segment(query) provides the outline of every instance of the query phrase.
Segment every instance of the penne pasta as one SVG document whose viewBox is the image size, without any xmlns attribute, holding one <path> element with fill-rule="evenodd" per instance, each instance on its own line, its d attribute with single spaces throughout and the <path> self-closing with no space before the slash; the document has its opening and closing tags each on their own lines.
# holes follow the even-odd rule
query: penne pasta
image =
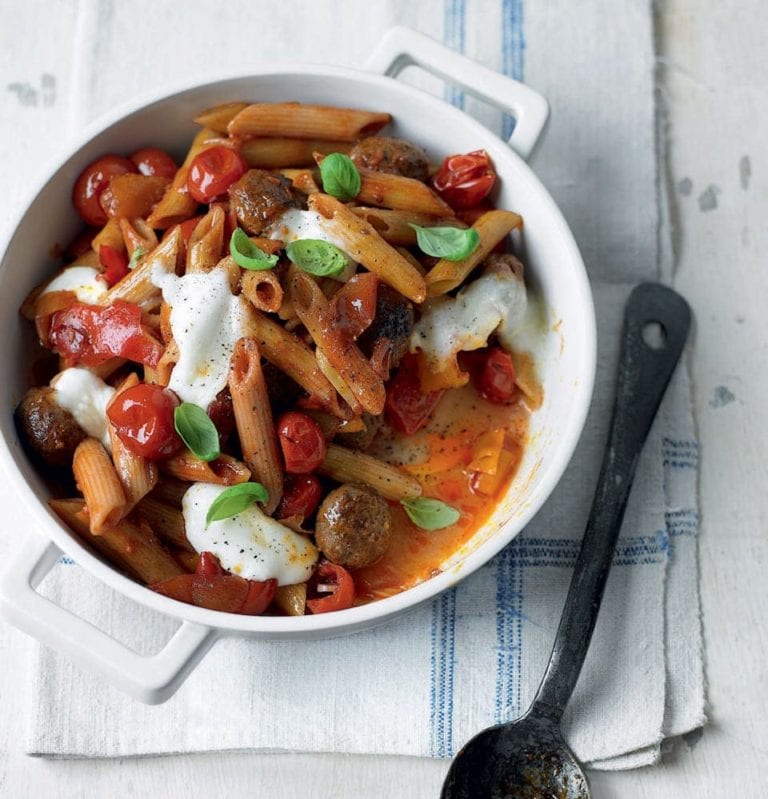
<svg viewBox="0 0 768 799">
<path fill-rule="evenodd" d="M 203 111 L 194 120 L 197 124 L 221 134 L 226 134 L 229 122 L 241 111 L 249 105 L 245 102 L 228 102 Z"/>
<path fill-rule="evenodd" d="M 113 217 L 108 220 L 104 226 L 94 237 L 91 244 L 93 252 L 98 256 L 101 246 L 106 245 L 120 252 L 124 252 L 126 247 L 121 228 L 120 221 L 117 217 Z"/>
<path fill-rule="evenodd" d="M 418 480 L 397 467 L 372 456 L 331 443 L 328 446 L 326 458 L 318 469 L 319 473 L 329 477 L 341 483 L 362 483 L 372 488 L 387 499 L 398 500 L 420 496 L 423 491 Z"/>
<path fill-rule="evenodd" d="M 294 270 L 290 279 L 290 292 L 297 314 L 312 337 L 318 349 L 322 350 L 328 361 L 347 385 L 363 409 L 375 415 L 383 413 L 385 397 L 383 381 L 374 371 L 355 343 L 336 326 L 331 324 L 331 316 L 328 302 L 315 281 L 305 273 Z"/>
<path fill-rule="evenodd" d="M 300 583 L 291 585 L 279 586 L 276 590 L 273 601 L 275 605 L 288 615 L 297 616 L 302 616 L 305 612 L 307 592 L 307 588 L 306 583 Z"/>
<path fill-rule="evenodd" d="M 231 456 L 223 454 L 214 460 L 208 462 L 200 460 L 187 450 L 161 461 L 161 471 L 165 474 L 187 482 L 204 482 L 230 486 L 246 482 L 250 479 L 251 474 L 246 465 Z"/>
<path fill-rule="evenodd" d="M 140 216 L 131 220 L 124 218 L 120 218 L 119 223 L 125 246 L 130 257 L 134 255 L 135 250 L 141 248 L 145 255 L 152 252 L 158 245 L 158 239 L 153 229 Z"/>
<path fill-rule="evenodd" d="M 208 213 L 198 222 L 188 241 L 186 251 L 186 273 L 207 272 L 214 268 L 221 261 L 224 244 L 225 213 L 221 206 L 212 206 Z"/>
<path fill-rule="evenodd" d="M 237 138 L 258 137 L 282 137 L 306 139 L 338 140 L 352 142 L 364 136 L 374 134 L 391 121 L 391 114 L 300 103 L 286 102 L 282 103 L 260 103 L 249 105 L 235 116 L 227 126 L 229 135 Z"/>
<path fill-rule="evenodd" d="M 125 514 L 127 506 L 126 497 L 116 471 L 104 446 L 96 438 L 87 438 L 77 446 L 74 454 L 72 468 L 79 489 L 83 494 L 89 515 L 91 533 L 97 535 L 106 527 L 115 525 Z"/>
<path fill-rule="evenodd" d="M 445 218 L 436 218 L 428 214 L 411 211 L 360 206 L 351 208 L 353 212 L 371 225 L 384 240 L 395 246 L 414 246 L 417 242 L 416 231 L 411 227 L 410 223 L 425 227 L 434 226 L 448 226 L 466 228 L 465 224 L 451 215 Z"/>
<path fill-rule="evenodd" d="M 318 365 L 325 376 L 348 405 L 355 416 L 359 416 L 363 412 L 363 408 L 350 388 L 332 365 L 322 350 L 319 348 L 315 350 L 315 355 Z"/>
<path fill-rule="evenodd" d="M 307 195 L 320 192 L 320 190 L 313 170 L 307 169 L 283 169 L 279 172 L 291 181 L 294 188 Z"/>
<path fill-rule="evenodd" d="M 171 478 L 166 478 L 158 483 L 152 493 L 152 497 L 164 502 L 176 508 L 180 508 L 183 497 L 189 487 L 189 483 Z"/>
<path fill-rule="evenodd" d="M 241 154 L 251 168 L 276 169 L 311 166 L 315 164 L 314 153 L 325 155 L 336 152 L 347 153 L 351 150 L 351 143 L 344 141 L 331 141 L 323 140 L 260 137 L 246 140 L 242 143 Z"/>
<path fill-rule="evenodd" d="M 479 245 L 468 257 L 460 261 L 450 261 L 442 258 L 427 274 L 426 280 L 429 296 L 435 296 L 447 293 L 460 285 L 475 267 L 485 259 L 499 242 L 513 230 L 522 226 L 522 219 L 517 213 L 501 210 L 493 210 L 485 213 L 473 224 L 480 237 Z"/>
<path fill-rule="evenodd" d="M 228 384 L 244 461 L 250 470 L 253 478 L 267 489 L 269 499 L 264 505 L 264 511 L 268 514 L 273 513 L 280 501 L 283 491 L 283 474 L 268 392 L 261 367 L 261 358 L 257 341 L 251 338 L 242 338 L 237 343 L 230 362 Z"/>
<path fill-rule="evenodd" d="M 330 222 L 328 228 L 343 244 L 343 249 L 353 258 L 379 277 L 383 281 L 408 298 L 417 303 L 422 303 L 426 296 L 426 286 L 424 278 L 414 266 L 379 236 L 375 228 L 333 197 L 325 194 L 315 194 L 308 197 L 309 208 L 318 212 Z"/>
<path fill-rule="evenodd" d="M 244 271 L 241 280 L 241 291 L 244 297 L 259 311 L 275 313 L 279 311 L 283 301 L 284 293 L 280 280 L 273 270 L 264 270 L 260 271 Z"/>
<path fill-rule="evenodd" d="M 153 495 L 143 497 L 136 507 L 136 514 L 165 542 L 183 550 L 194 551 L 186 536 L 184 518 L 180 509 L 164 502 Z"/>
</svg>

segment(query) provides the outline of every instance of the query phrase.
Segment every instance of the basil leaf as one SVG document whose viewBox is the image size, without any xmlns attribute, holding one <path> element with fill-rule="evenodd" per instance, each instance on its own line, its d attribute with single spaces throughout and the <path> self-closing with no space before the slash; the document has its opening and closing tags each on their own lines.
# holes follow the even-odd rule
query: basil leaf
<svg viewBox="0 0 768 799">
<path fill-rule="evenodd" d="M 285 249 L 286 253 L 291 261 L 304 271 L 318 277 L 339 275 L 346 267 L 349 262 L 346 254 L 336 246 L 325 241 L 316 239 L 301 239 L 289 243 Z"/>
<path fill-rule="evenodd" d="M 460 512 L 456 509 L 439 500 L 428 498 L 419 497 L 400 500 L 401 504 L 411 521 L 417 526 L 430 531 L 442 529 L 450 526 L 460 519 Z"/>
<path fill-rule="evenodd" d="M 342 201 L 348 201 L 354 199 L 359 193 L 361 189 L 361 176 L 356 166 L 348 156 L 341 153 L 332 153 L 324 158 L 320 165 L 320 173 L 324 191 Z"/>
<path fill-rule="evenodd" d="M 278 263 L 278 256 L 274 254 L 268 255 L 253 243 L 242 229 L 238 227 L 233 232 L 230 241 L 230 253 L 235 262 L 241 267 L 253 271 L 261 271 L 271 269 Z"/>
<path fill-rule="evenodd" d="M 134 250 L 131 256 L 128 266 L 129 269 L 132 270 L 137 266 L 140 259 L 143 258 L 146 253 L 146 249 L 140 246 Z"/>
<path fill-rule="evenodd" d="M 211 505 L 206 516 L 206 529 L 211 522 L 230 518 L 242 512 L 255 503 L 268 501 L 268 492 L 262 484 L 255 482 L 247 482 L 229 487 L 222 492 Z"/>
<path fill-rule="evenodd" d="M 426 254 L 452 261 L 459 261 L 468 257 L 479 245 L 480 239 L 478 232 L 473 228 L 462 229 L 448 226 L 426 228 L 413 223 L 408 224 L 416 231 L 418 246 Z"/>
<path fill-rule="evenodd" d="M 220 456 L 218 431 L 206 412 L 201 408 L 193 403 L 183 402 L 174 410 L 174 425 L 177 432 L 189 450 L 198 458 L 205 461 L 212 461 Z"/>
</svg>

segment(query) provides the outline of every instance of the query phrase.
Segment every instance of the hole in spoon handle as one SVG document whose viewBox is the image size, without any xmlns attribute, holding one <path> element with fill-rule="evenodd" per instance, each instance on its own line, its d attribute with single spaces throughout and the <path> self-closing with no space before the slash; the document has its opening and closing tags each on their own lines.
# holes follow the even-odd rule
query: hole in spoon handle
<svg viewBox="0 0 768 799">
<path fill-rule="evenodd" d="M 548 667 L 529 712 L 558 722 L 574 688 L 583 664 L 597 617 L 639 455 L 670 379 L 683 350 L 690 326 L 691 312 L 685 300 L 672 290 L 660 284 L 640 284 L 632 292 L 626 306 L 619 364 L 616 396 L 608 440 L 590 515 L 577 561 Z"/>
</svg>

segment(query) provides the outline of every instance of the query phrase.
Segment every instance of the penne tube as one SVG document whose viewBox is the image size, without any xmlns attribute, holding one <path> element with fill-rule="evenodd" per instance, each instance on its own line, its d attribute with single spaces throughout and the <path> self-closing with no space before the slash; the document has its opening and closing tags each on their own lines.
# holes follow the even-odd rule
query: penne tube
<svg viewBox="0 0 768 799">
<path fill-rule="evenodd" d="M 254 479 L 262 484 L 268 491 L 268 500 L 264 505 L 265 514 L 273 514 L 283 494 L 283 474 L 267 386 L 262 372 L 259 348 L 255 338 L 240 338 L 231 357 L 228 382 L 235 420 L 244 460 Z"/>
<path fill-rule="evenodd" d="M 229 122 L 241 111 L 249 105 L 245 102 L 228 102 L 203 111 L 194 120 L 197 124 L 221 134 L 226 134 Z"/>
<path fill-rule="evenodd" d="M 152 493 L 152 497 L 172 506 L 177 508 L 181 507 L 182 500 L 184 495 L 189 488 L 189 483 L 171 478 L 165 478 L 157 484 Z"/>
<path fill-rule="evenodd" d="M 34 321 L 39 341 L 47 343 L 51 325 L 51 318 L 53 314 L 70 306 L 77 301 L 76 293 L 69 291 L 53 291 L 45 293 L 38 293 L 32 306 L 30 321 Z"/>
<path fill-rule="evenodd" d="M 422 489 L 418 480 L 397 467 L 366 454 L 331 443 L 328 446 L 326 458 L 318 469 L 319 473 L 342 483 L 348 482 L 365 484 L 377 491 L 384 499 L 397 500 L 421 496 Z"/>
<path fill-rule="evenodd" d="M 288 585 L 280 586 L 276 589 L 273 602 L 278 608 L 288 615 L 297 616 L 301 616 L 305 614 L 307 591 L 307 587 L 306 583 Z"/>
<path fill-rule="evenodd" d="M 291 181 L 294 188 L 307 195 L 320 192 L 320 190 L 313 170 L 307 169 L 283 169 L 279 172 Z"/>
<path fill-rule="evenodd" d="M 228 282 L 232 293 L 237 294 L 241 280 L 242 270 L 229 254 L 216 264 L 215 269 L 222 270 L 226 272 Z"/>
<path fill-rule="evenodd" d="M 167 239 L 159 244 L 156 249 L 143 259 L 141 263 L 127 275 L 110 289 L 101 301 L 101 305 L 109 305 L 118 299 L 141 305 L 146 308 L 159 303 L 161 295 L 160 290 L 152 283 L 152 272 L 155 267 L 168 272 L 175 272 L 182 241 L 181 231 L 177 228 Z"/>
<path fill-rule="evenodd" d="M 190 451 L 185 449 L 181 453 L 159 462 L 163 473 L 187 482 L 205 482 L 228 486 L 247 482 L 250 478 L 251 474 L 246 465 L 231 456 L 222 454 L 213 461 L 206 462 L 195 457 Z"/>
<path fill-rule="evenodd" d="M 248 270 L 243 273 L 241 279 L 241 293 L 259 311 L 275 313 L 279 311 L 283 301 L 284 292 L 278 277 L 273 270 L 252 271 Z"/>
<path fill-rule="evenodd" d="M 421 263 L 406 247 L 399 246 L 395 249 L 418 271 L 420 275 L 425 276 L 427 272 L 426 268 Z"/>
<path fill-rule="evenodd" d="M 275 138 L 264 137 L 249 139 L 243 142 L 241 146 L 241 154 L 251 168 L 280 169 L 284 168 L 314 166 L 315 162 L 314 157 L 315 152 L 325 155 L 336 152 L 347 154 L 351 148 L 351 143 L 344 141 L 332 141 L 312 139 Z"/>
<path fill-rule="evenodd" d="M 93 239 L 91 245 L 93 252 L 98 255 L 102 245 L 109 246 L 120 252 L 124 252 L 126 248 L 120 224 L 120 220 L 116 217 L 111 217 Z"/>
<path fill-rule="evenodd" d="M 140 217 L 137 217 L 131 220 L 124 218 L 119 218 L 119 223 L 123 240 L 129 256 L 133 256 L 136 249 L 141 248 L 145 255 L 152 252 L 158 245 L 158 239 L 153 229 L 149 227 L 145 220 Z"/>
<path fill-rule="evenodd" d="M 501 210 L 493 210 L 485 213 L 473 224 L 480 237 L 480 241 L 476 249 L 466 258 L 460 261 L 451 261 L 442 259 L 436 263 L 426 276 L 426 280 L 429 296 L 435 296 L 444 294 L 459 286 L 477 265 L 487 257 L 496 245 L 514 229 L 522 227 L 522 219 L 517 213 Z"/>
<path fill-rule="evenodd" d="M 195 573 L 199 563 L 199 554 L 193 550 L 191 551 L 182 549 L 174 548 L 171 553 L 175 559 L 187 573 Z"/>
<path fill-rule="evenodd" d="M 187 244 L 186 255 L 186 273 L 205 272 L 212 270 L 221 259 L 224 243 L 225 213 L 221 206 L 212 206 L 206 215 L 198 222 L 191 235 Z"/>
<path fill-rule="evenodd" d="M 339 394 L 347 403 L 355 416 L 359 416 L 363 412 L 363 408 L 348 385 L 334 368 L 322 350 L 319 348 L 315 350 L 315 355 L 318 365 L 325 376 L 334 387 Z"/>
<path fill-rule="evenodd" d="M 417 241 L 416 232 L 410 225 L 410 223 L 425 227 L 436 226 L 449 226 L 461 228 L 467 228 L 466 224 L 452 216 L 437 218 L 427 214 L 409 211 L 360 206 L 350 208 L 353 212 L 370 224 L 384 240 L 393 245 L 406 247 L 416 245 Z"/>
<path fill-rule="evenodd" d="M 133 523 L 125 520 L 114 526 L 104 528 L 101 534 L 96 536 L 90 534 L 88 512 L 82 500 L 49 500 L 49 506 L 69 527 L 106 557 L 115 565 L 146 584 L 152 584 L 186 572 L 161 544 L 146 525 Z"/>
<path fill-rule="evenodd" d="M 121 483 L 107 451 L 96 438 L 87 438 L 76 447 L 73 458 L 72 469 L 79 489 L 82 493 L 89 513 L 91 534 L 97 535 L 106 527 L 115 525 L 125 514 L 127 506 L 126 499 Z"/>
<path fill-rule="evenodd" d="M 306 274 L 294 269 L 290 281 L 290 292 L 297 314 L 312 337 L 318 349 L 322 350 L 328 361 L 347 385 L 363 409 L 374 415 L 380 415 L 384 410 L 385 392 L 383 382 L 373 369 L 354 341 L 342 333 L 338 326 L 333 325 L 328 301 L 314 280 Z"/>
<path fill-rule="evenodd" d="M 225 143 L 213 129 L 203 128 L 195 137 L 184 161 L 171 182 L 147 219 L 147 223 L 154 229 L 166 229 L 193 216 L 197 210 L 198 204 L 187 190 L 187 176 L 191 162 L 199 153 L 211 146 Z"/>
<path fill-rule="evenodd" d="M 184 517 L 180 509 L 152 496 L 145 496 L 136 507 L 136 514 L 165 542 L 183 550 L 194 551 L 186 536 Z"/>
<path fill-rule="evenodd" d="M 262 355 L 271 363 L 290 377 L 324 408 L 339 418 L 346 418 L 346 414 L 332 385 L 322 373 L 318 365 L 313 352 L 303 341 L 260 312 L 255 312 L 250 322 L 251 334 L 257 341 Z"/>
<path fill-rule="evenodd" d="M 111 376 L 126 364 L 126 360 L 118 357 L 114 357 L 93 366 L 88 367 L 88 370 L 103 380 L 105 380 Z"/>
<path fill-rule="evenodd" d="M 292 102 L 278 103 L 259 103 L 250 105 L 238 113 L 228 124 L 227 129 L 230 136 L 239 138 L 256 137 L 280 137 L 304 139 L 338 140 L 352 142 L 362 137 L 374 134 L 391 121 L 391 114 Z"/>
<path fill-rule="evenodd" d="M 333 197 L 325 194 L 314 194 L 309 197 L 308 204 L 310 209 L 318 212 L 329 221 L 327 228 L 337 238 L 347 254 L 396 290 L 416 303 L 422 303 L 426 296 L 426 287 L 425 280 L 416 268 L 381 237 L 371 225 Z"/>
<path fill-rule="evenodd" d="M 160 358 L 152 373 L 153 381 L 156 385 L 166 386 L 169 384 L 172 371 L 179 359 L 179 350 L 175 341 L 172 337 L 169 341 L 163 354 Z"/>
</svg>

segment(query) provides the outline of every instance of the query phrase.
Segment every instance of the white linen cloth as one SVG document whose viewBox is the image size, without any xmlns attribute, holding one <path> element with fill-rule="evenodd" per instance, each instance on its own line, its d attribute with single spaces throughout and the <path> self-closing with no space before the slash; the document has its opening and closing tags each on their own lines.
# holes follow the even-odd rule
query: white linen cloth
<svg viewBox="0 0 768 799">
<path fill-rule="evenodd" d="M 298 60 L 361 66 L 384 31 L 395 23 L 417 28 L 493 68 L 526 80 L 551 100 L 552 122 L 534 166 L 565 214 L 582 249 L 594 285 L 600 347 L 594 403 L 577 454 L 550 501 L 518 539 L 483 569 L 443 596 L 388 625 L 341 640 L 268 643 L 235 639 L 219 641 L 173 699 L 159 707 L 140 706 L 46 648 L 37 648 L 26 749 L 32 754 L 56 757 L 100 757 L 233 749 L 354 752 L 450 757 L 475 731 L 523 712 L 535 692 L 550 651 L 596 481 L 611 406 L 623 303 L 635 281 L 660 277 L 659 254 L 666 252 L 657 180 L 652 21 L 650 0 L 615 0 L 609 11 L 599 1 L 431 0 L 256 2 L 83 2 L 56 5 L 31 0 L 15 24 L 34 26 L 40 42 L 23 53 L 24 37 L 1 32 L 0 64 L 10 77 L 12 64 L 25 63 L 28 75 L 41 74 L 40 84 L 9 83 L 0 128 L 4 142 L 17 142 L 17 129 L 38 114 L 19 152 L 9 180 L 10 192 L 20 187 L 38 146 L 55 141 L 50 129 L 67 115 L 74 130 L 121 101 L 160 84 L 265 61 Z M 587 661 L 565 719 L 565 734 L 579 757 L 595 768 L 630 768 L 656 762 L 663 740 L 705 723 L 697 564 L 697 449 L 684 369 L 678 370 L 642 456 L 604 602 Z M 144 652 L 157 651 L 173 631 L 174 623 L 118 596 L 70 562 L 53 570 L 42 591 Z M 511 121 L 449 88 L 445 97 L 508 136 Z M 54 41 L 73 41 L 73 66 L 50 58 Z M 418 79 L 428 90 L 435 81 Z"/>
</svg>

